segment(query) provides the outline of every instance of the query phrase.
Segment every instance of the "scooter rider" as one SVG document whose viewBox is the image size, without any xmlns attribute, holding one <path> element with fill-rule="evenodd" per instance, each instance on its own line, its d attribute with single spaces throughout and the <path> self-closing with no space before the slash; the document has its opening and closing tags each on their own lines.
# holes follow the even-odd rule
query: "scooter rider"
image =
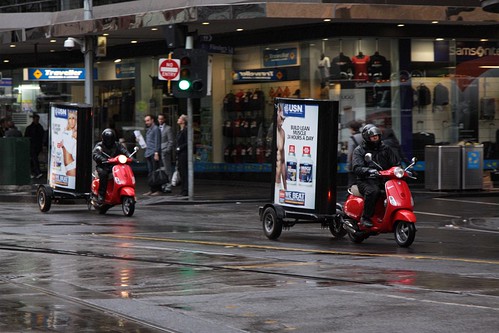
<svg viewBox="0 0 499 333">
<path fill-rule="evenodd" d="M 382 143 L 381 138 L 382 131 L 373 124 L 368 124 L 363 127 L 361 132 L 363 141 L 362 144 L 356 147 L 353 153 L 352 162 L 352 169 L 357 177 L 357 184 L 359 191 L 364 196 L 364 208 L 361 223 L 366 227 L 372 227 L 373 224 L 371 219 L 375 212 L 376 203 L 381 193 L 382 180 L 378 177 L 379 173 L 374 163 L 365 161 L 365 156 L 368 152 L 372 154 L 372 160 L 381 166 L 384 171 L 394 166 L 400 165 L 400 161 L 392 149 Z"/>
<path fill-rule="evenodd" d="M 123 145 L 116 141 L 116 136 L 114 130 L 107 128 L 101 133 L 102 141 L 96 144 L 93 150 L 92 157 L 97 164 L 96 169 L 99 177 L 98 204 L 102 204 L 104 201 L 109 175 L 112 171 L 112 165 L 106 163 L 108 159 L 122 154 L 128 157 L 132 156 Z M 99 146 L 102 149 L 98 149 Z"/>
</svg>

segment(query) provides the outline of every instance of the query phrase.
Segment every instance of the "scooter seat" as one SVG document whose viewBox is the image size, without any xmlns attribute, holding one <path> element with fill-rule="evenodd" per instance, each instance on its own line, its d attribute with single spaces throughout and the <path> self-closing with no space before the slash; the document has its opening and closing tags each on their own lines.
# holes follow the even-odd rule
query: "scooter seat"
<svg viewBox="0 0 499 333">
<path fill-rule="evenodd" d="M 355 196 L 359 197 L 363 197 L 359 190 L 357 185 L 353 185 L 348 189 L 348 193 Z"/>
</svg>

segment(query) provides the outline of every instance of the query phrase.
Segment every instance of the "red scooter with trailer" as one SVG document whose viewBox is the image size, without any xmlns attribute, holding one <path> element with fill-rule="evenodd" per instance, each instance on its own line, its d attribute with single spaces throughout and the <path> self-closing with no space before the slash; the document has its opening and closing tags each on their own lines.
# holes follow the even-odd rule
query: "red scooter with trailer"
<svg viewBox="0 0 499 333">
<path fill-rule="evenodd" d="M 39 184 L 36 193 L 36 200 L 41 212 L 48 212 L 51 208 L 53 202 L 58 203 L 82 200 L 86 201 L 89 211 L 93 207 L 102 214 L 116 204 L 122 204 L 123 213 L 127 216 L 133 215 L 135 208 L 135 178 L 129 165 L 132 160 L 123 155 L 112 158 L 108 161 L 113 164 L 112 181 L 109 181 L 105 200 L 103 205 L 98 205 L 94 197 L 98 188 L 98 179 L 92 180 L 92 111 L 90 105 L 73 103 L 51 103 L 49 111 L 49 147 L 47 184 Z"/>
<path fill-rule="evenodd" d="M 349 189 L 349 196 L 343 205 L 336 202 L 337 141 L 338 137 L 338 103 L 332 101 L 276 99 L 274 122 L 275 126 L 273 143 L 274 151 L 273 171 L 274 181 L 272 188 L 274 201 L 259 208 L 259 213 L 265 236 L 272 240 L 278 239 L 284 229 L 288 229 L 297 224 L 320 223 L 323 228 L 328 228 L 335 238 L 343 238 L 347 233 L 353 242 L 359 243 L 371 236 L 393 231 L 398 246 L 407 247 L 414 242 L 416 230 L 415 226 L 416 218 L 413 211 L 414 202 L 409 188 L 404 179 L 412 176 L 409 170 L 416 162 L 415 158 L 407 168 L 394 167 L 388 170 L 380 170 L 380 176 L 387 180 L 385 184 L 385 196 L 377 204 L 373 228 L 366 228 L 359 223 L 363 208 L 363 199 L 355 185 Z M 301 152 L 301 159 L 296 155 Z M 372 158 L 367 154 L 366 159 Z"/>
</svg>

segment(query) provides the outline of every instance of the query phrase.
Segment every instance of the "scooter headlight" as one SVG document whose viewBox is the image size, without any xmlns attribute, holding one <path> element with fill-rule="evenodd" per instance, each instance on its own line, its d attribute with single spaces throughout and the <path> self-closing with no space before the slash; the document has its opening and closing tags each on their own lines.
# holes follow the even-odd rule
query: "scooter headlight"
<svg viewBox="0 0 499 333">
<path fill-rule="evenodd" d="M 405 173 L 405 172 L 402 168 L 398 167 L 394 169 L 394 175 L 398 178 L 403 178 L 403 177 Z"/>
<path fill-rule="evenodd" d="M 124 155 L 119 155 L 118 158 L 119 163 L 124 164 L 127 162 L 127 157 Z"/>
</svg>

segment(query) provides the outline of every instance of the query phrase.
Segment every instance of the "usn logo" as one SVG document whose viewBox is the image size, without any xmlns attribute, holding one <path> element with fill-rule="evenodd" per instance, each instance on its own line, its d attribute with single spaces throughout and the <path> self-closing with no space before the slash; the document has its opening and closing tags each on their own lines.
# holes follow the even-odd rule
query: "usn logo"
<svg viewBox="0 0 499 333">
<path fill-rule="evenodd" d="M 295 104 L 284 104 L 283 107 L 283 112 L 285 117 L 294 117 L 305 118 L 305 105 Z"/>
<path fill-rule="evenodd" d="M 53 109 L 54 115 L 55 117 L 60 118 L 67 118 L 67 110 L 65 109 L 55 108 Z"/>
</svg>

